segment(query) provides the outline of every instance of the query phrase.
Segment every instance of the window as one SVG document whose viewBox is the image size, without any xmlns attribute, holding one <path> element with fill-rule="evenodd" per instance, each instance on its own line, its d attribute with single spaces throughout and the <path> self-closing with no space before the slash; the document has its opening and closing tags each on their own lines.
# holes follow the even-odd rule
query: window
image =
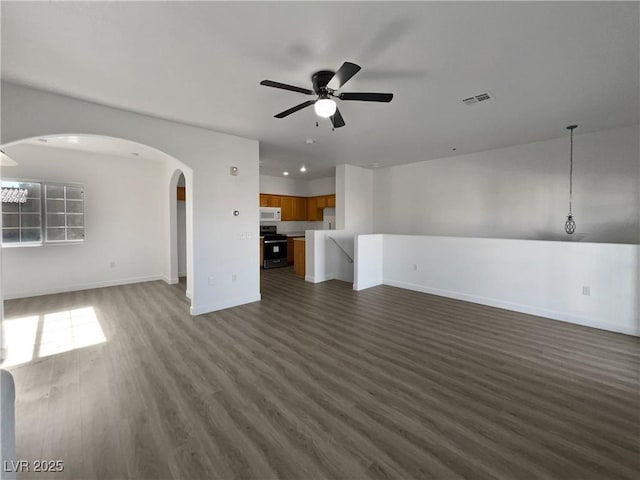
<svg viewBox="0 0 640 480">
<path fill-rule="evenodd" d="M 46 228 L 46 242 L 81 241 L 84 239 L 84 189 L 80 186 L 45 184 Z"/>
<path fill-rule="evenodd" d="M 2 182 L 2 244 L 20 245 L 41 244 L 42 240 L 41 184 L 28 182 L 10 181 L 12 182 Z"/>
<path fill-rule="evenodd" d="M 29 246 L 50 243 L 82 242 L 84 238 L 84 188 L 80 185 L 16 181 L 2 181 L 2 244 L 9 246 Z"/>
</svg>

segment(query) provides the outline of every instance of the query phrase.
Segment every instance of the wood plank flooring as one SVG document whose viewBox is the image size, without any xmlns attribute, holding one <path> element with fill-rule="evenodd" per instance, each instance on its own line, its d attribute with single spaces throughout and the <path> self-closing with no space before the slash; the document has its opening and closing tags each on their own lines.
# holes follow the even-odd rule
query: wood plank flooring
<svg viewBox="0 0 640 480">
<path fill-rule="evenodd" d="M 17 384 L 17 456 L 29 460 L 64 460 L 65 471 L 54 475 L 23 473 L 17 478 L 134 479 L 491 479 L 640 479 L 640 346 L 637 338 L 385 286 L 354 293 L 349 284 L 335 281 L 314 285 L 297 278 L 290 267 L 262 272 L 262 302 L 191 318 L 183 286 L 155 282 L 6 301 L 6 318 L 45 314 L 93 306 L 107 341 L 10 368 Z"/>
</svg>

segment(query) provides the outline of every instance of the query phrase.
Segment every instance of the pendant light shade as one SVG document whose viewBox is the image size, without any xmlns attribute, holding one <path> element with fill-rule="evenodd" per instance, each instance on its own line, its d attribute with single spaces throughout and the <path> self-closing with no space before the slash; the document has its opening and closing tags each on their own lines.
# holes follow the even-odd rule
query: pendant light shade
<svg viewBox="0 0 640 480">
<path fill-rule="evenodd" d="M 567 216 L 564 227 L 567 234 L 573 234 L 576 229 L 576 224 L 572 212 L 572 183 L 573 161 L 573 138 L 574 130 L 579 125 L 571 125 L 566 127 L 570 132 L 570 161 L 569 184 L 569 212 Z"/>
</svg>

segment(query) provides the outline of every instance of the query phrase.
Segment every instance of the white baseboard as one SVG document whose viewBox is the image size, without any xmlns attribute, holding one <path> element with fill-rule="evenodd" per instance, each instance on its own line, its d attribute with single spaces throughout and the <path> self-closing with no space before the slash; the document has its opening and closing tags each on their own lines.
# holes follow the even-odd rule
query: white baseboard
<svg viewBox="0 0 640 480">
<path fill-rule="evenodd" d="M 392 280 L 383 280 L 384 285 L 392 286 L 450 298 L 471 302 L 518 312 L 581 325 L 585 326 L 629 335 L 640 336 L 640 326 L 636 328 L 622 328 L 617 325 L 612 325 L 566 312 L 558 311 L 527 305 L 491 298 L 468 294 L 431 287 L 419 284 Z"/>
<path fill-rule="evenodd" d="M 3 299 L 11 299 L 31 297 L 54 294 L 76 291 L 107 287 L 161 280 L 165 281 L 168 279 L 163 275 L 160 274 L 141 277 L 136 277 L 89 283 L 62 286 L 45 289 L 37 289 L 19 292 L 4 293 Z"/>
<path fill-rule="evenodd" d="M 195 316 L 238 306 L 259 301 L 261 300 L 261 294 L 258 293 L 257 295 L 253 295 L 244 297 L 238 297 L 231 299 L 225 301 L 220 303 L 207 305 L 197 306 L 191 306 L 190 311 L 191 315 Z"/>
<path fill-rule="evenodd" d="M 325 275 L 327 276 L 317 278 L 312 276 L 305 276 L 305 281 L 312 283 L 319 283 L 324 282 L 330 280 L 334 280 L 336 279 L 336 275 L 330 274 L 332 275 Z"/>
<path fill-rule="evenodd" d="M 372 283 L 359 284 L 355 283 L 353 285 L 353 290 L 358 291 L 364 290 L 370 288 L 381 285 L 384 283 L 381 281 L 382 282 Z"/>
</svg>

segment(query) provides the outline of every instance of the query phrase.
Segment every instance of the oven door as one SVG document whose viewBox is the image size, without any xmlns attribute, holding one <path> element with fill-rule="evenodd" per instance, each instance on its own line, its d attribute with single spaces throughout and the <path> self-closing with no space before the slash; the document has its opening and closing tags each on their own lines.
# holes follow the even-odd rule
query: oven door
<svg viewBox="0 0 640 480">
<path fill-rule="evenodd" d="M 271 268 L 287 266 L 287 240 L 283 239 L 271 240 L 265 239 L 263 243 L 263 250 L 264 260 L 263 267 L 266 268 Z"/>
</svg>

